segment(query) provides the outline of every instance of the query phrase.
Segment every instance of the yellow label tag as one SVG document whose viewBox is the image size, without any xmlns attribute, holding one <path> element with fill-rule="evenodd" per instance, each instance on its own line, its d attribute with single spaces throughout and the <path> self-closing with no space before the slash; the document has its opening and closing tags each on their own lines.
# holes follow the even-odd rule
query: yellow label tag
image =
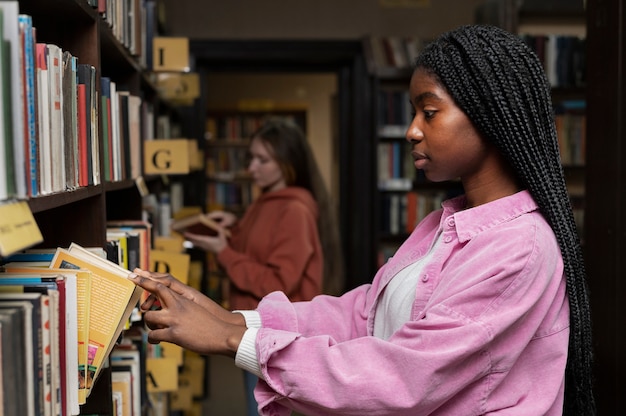
<svg viewBox="0 0 626 416">
<path fill-rule="evenodd" d="M 0 255 L 6 256 L 34 245 L 43 242 L 43 237 L 26 201 L 19 202 L 12 202 L 0 205 Z"/>
<path fill-rule="evenodd" d="M 162 140 L 150 140 L 144 141 L 144 174 L 186 174 L 190 172 L 189 145 L 187 139 L 164 139 Z"/>
<path fill-rule="evenodd" d="M 151 250 L 150 253 L 151 271 L 161 273 L 168 273 L 170 274 L 186 285 L 188 281 L 190 258 L 189 254 L 178 253 L 170 251 L 156 250 Z"/>
<path fill-rule="evenodd" d="M 153 71 L 189 72 L 189 64 L 189 39 L 185 37 L 155 37 L 153 40 Z"/>
<path fill-rule="evenodd" d="M 148 392 L 164 392 L 177 390 L 178 386 L 178 367 L 176 359 L 168 358 L 146 358 L 146 386 Z"/>
</svg>

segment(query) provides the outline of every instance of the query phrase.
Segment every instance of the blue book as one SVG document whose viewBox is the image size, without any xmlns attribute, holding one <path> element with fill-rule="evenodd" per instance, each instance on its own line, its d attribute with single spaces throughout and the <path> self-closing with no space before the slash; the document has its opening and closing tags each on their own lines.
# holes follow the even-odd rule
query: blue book
<svg viewBox="0 0 626 416">
<path fill-rule="evenodd" d="M 37 122 L 35 80 L 35 53 L 32 17 L 21 13 L 18 17 L 20 28 L 24 36 L 24 64 L 26 112 L 23 116 L 26 118 L 28 127 L 25 133 L 28 140 L 26 168 L 28 181 L 27 186 L 27 191 L 29 195 L 34 196 L 38 195 L 38 190 L 37 129 Z"/>
</svg>

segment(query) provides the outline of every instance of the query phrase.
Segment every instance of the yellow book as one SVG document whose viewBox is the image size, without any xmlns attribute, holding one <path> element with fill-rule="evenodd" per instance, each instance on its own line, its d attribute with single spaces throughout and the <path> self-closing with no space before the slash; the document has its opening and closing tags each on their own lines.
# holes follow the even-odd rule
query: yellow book
<svg viewBox="0 0 626 416">
<path fill-rule="evenodd" d="M 88 269 L 91 273 L 91 291 L 89 305 L 89 335 L 87 345 L 88 360 L 86 385 L 88 397 L 94 382 L 99 375 L 104 361 L 111 351 L 127 322 L 140 297 L 143 290 L 127 279 L 129 272 L 113 262 L 109 261 L 74 243 L 68 249 L 58 248 L 51 264 L 50 268 Z"/>
</svg>

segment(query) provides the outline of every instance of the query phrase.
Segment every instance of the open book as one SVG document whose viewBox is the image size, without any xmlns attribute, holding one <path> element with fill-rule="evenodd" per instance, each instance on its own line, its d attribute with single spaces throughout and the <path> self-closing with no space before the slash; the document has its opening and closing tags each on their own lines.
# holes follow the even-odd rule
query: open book
<svg viewBox="0 0 626 416">
<path fill-rule="evenodd" d="M 72 242 L 69 249 L 58 248 L 54 257 L 49 267 L 63 269 L 85 269 L 91 272 L 91 292 L 89 297 L 89 305 L 85 305 L 89 312 L 89 329 L 87 345 L 87 374 L 86 387 L 89 395 L 94 382 L 100 373 L 105 359 L 111 352 L 118 338 L 128 322 L 132 312 L 137 305 L 143 290 L 127 278 L 129 271 L 118 265 Z"/>
<path fill-rule="evenodd" d="M 204 214 L 198 214 L 171 221 L 171 229 L 179 233 L 189 232 L 189 233 L 213 236 L 218 236 L 219 230 L 224 228 L 219 223 L 209 218 Z M 225 229 L 226 236 L 230 237 L 230 232 Z"/>
</svg>

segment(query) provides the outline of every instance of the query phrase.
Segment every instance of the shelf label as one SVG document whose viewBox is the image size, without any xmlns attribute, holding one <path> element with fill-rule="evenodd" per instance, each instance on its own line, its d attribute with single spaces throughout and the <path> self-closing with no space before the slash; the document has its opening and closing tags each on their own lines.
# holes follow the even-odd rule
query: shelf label
<svg viewBox="0 0 626 416">
<path fill-rule="evenodd" d="M 156 81 L 158 93 L 163 99 L 172 101 L 175 104 L 188 105 L 192 105 L 195 99 L 200 97 L 200 82 L 198 73 L 185 73 L 163 72 L 157 74 Z"/>
<path fill-rule="evenodd" d="M 183 283 L 187 284 L 188 280 L 190 260 L 190 256 L 188 254 L 162 250 L 150 250 L 150 254 L 151 270 L 158 273 L 168 273 L 175 277 Z"/>
<path fill-rule="evenodd" d="M 178 366 L 177 359 L 173 358 L 146 358 L 146 386 L 148 392 L 159 392 L 176 391 L 178 387 Z"/>
<path fill-rule="evenodd" d="M 7 256 L 21 250 L 42 242 L 43 238 L 42 235 L 26 201 L 12 202 L 0 205 L 0 255 Z"/>
<path fill-rule="evenodd" d="M 144 172 L 146 175 L 153 174 L 188 174 L 190 171 L 190 160 L 189 156 L 190 150 L 189 144 L 187 139 L 160 139 L 158 140 L 148 140 L 144 142 Z"/>
<path fill-rule="evenodd" d="M 189 39 L 185 37 L 155 37 L 153 40 L 153 71 L 180 72 L 189 72 Z"/>
</svg>

